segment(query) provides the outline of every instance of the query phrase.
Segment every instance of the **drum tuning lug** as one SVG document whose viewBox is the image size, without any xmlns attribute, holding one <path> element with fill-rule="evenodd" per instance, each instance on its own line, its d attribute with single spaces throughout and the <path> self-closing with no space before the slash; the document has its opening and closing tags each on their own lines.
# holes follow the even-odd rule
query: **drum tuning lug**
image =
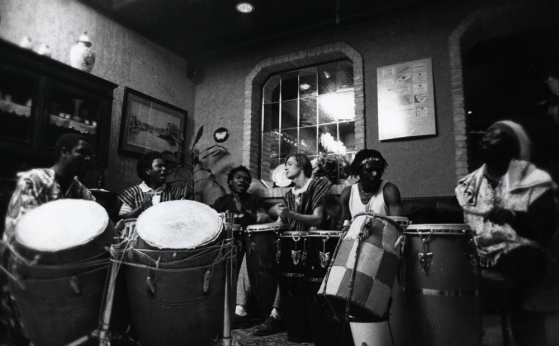
<svg viewBox="0 0 559 346">
<path fill-rule="evenodd" d="M 330 252 L 325 252 L 327 253 L 321 252 L 319 252 L 320 262 L 320 264 L 322 268 L 326 268 L 328 266 L 330 259 Z"/>
<path fill-rule="evenodd" d="M 291 255 L 293 262 L 293 264 L 296 265 L 298 264 L 301 258 L 301 250 L 293 250 L 291 251 Z"/>
<path fill-rule="evenodd" d="M 175 257 L 176 257 L 177 253 L 175 252 L 174 251 L 172 256 Z"/>
<path fill-rule="evenodd" d="M 71 276 L 70 284 L 77 296 L 81 294 L 80 283 L 79 277 L 75 276 L 73 276 L 72 278 Z"/>
<path fill-rule="evenodd" d="M 307 252 L 305 251 L 304 250 L 302 257 L 302 262 L 304 266 L 305 262 L 307 256 Z"/>
<path fill-rule="evenodd" d="M 209 285 L 211 277 L 211 271 L 208 269 L 204 275 L 203 289 L 204 293 L 207 293 L 209 288 Z"/>
<path fill-rule="evenodd" d="M 276 252 L 276 259 L 277 263 L 279 263 L 281 255 L 281 249 L 277 249 L 279 250 Z"/>
<path fill-rule="evenodd" d="M 427 275 L 431 261 L 432 261 L 433 253 L 418 253 L 418 256 L 421 267 L 423 272 Z"/>
<path fill-rule="evenodd" d="M 252 242 L 250 245 L 249 250 L 249 254 L 252 254 L 256 247 L 255 243 Z"/>
<path fill-rule="evenodd" d="M 38 254 L 34 256 L 34 258 L 30 264 L 31 266 L 32 264 L 32 266 L 37 264 L 40 258 L 40 255 Z"/>
<path fill-rule="evenodd" d="M 156 291 L 156 289 L 153 281 L 151 277 L 147 277 L 146 282 L 149 289 L 152 295 L 154 295 Z"/>
</svg>

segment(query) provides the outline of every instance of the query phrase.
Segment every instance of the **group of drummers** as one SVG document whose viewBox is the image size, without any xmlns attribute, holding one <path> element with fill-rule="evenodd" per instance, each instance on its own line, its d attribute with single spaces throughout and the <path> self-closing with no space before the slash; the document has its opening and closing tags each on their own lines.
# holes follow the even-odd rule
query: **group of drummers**
<svg viewBox="0 0 559 346">
<path fill-rule="evenodd" d="M 362 240 L 371 234 L 364 234 L 368 215 L 373 215 L 389 227 L 392 221 L 405 219 L 406 215 L 397 185 L 381 179 L 388 164 L 379 151 L 368 149 L 357 152 L 350 167 L 352 176 L 358 178 L 356 183 L 345 188 L 339 198 L 330 194 L 331 182 L 323 177 L 314 176 L 311 161 L 303 154 L 289 155 L 285 161 L 285 174 L 293 183 L 281 202 L 267 209 L 263 199 L 250 191 L 252 180 L 251 172 L 242 165 L 229 170 L 227 181 L 230 193 L 218 198 L 212 206 L 218 213 L 231 212 L 235 218 L 231 225 L 235 239 L 237 269 L 233 287 L 238 287 L 233 328 L 253 327 L 254 316 L 260 317 L 261 321 L 251 332 L 256 336 L 265 336 L 288 330 L 288 340 L 295 342 L 314 342 L 319 345 L 353 344 L 348 322 L 338 315 L 334 306 L 317 294 L 329 291 L 328 282 L 336 279 L 332 266 L 354 269 L 350 284 L 364 282 L 352 257 L 342 264 L 343 248 L 342 239 Z M 548 174 L 529 163 L 529 139 L 520 125 L 510 121 L 494 123 L 485 133 L 479 148 L 483 166 L 460 180 L 456 189 L 456 197 L 464 212 L 465 225 L 448 225 L 447 229 L 469 230 L 474 244 L 467 263 L 474 262 L 473 271 L 478 274 L 478 267 L 498 272 L 509 286 L 512 333 L 518 345 L 546 345 L 545 316 L 526 308 L 522 303 L 530 290 L 544 280 L 549 260 L 544 246 L 554 235 L 556 227 L 556 212 L 552 190 L 553 182 Z M 57 199 L 75 199 L 94 200 L 93 194 L 78 180 L 84 173 L 92 151 L 86 137 L 70 134 L 59 137 L 56 146 L 56 163 L 52 168 L 36 169 L 21 173 L 7 212 L 3 242 L 7 247 L 14 242 L 16 224 L 32 209 Z M 118 197 L 122 203 L 119 214 L 122 219 L 137 218 L 150 208 L 168 201 L 192 199 L 186 189 L 166 184 L 167 165 L 159 153 L 149 152 L 137 162 L 137 173 L 142 182 L 121 192 Z M 17 303 L 7 291 L 2 298 L 1 322 L 6 341 L 19 345 L 25 338 L 25 327 L 17 319 Z M 438 261 L 444 261 L 426 247 L 430 238 L 422 236 L 423 251 L 413 255 L 426 277 Z M 399 241 L 386 245 L 387 240 L 369 242 L 383 250 L 397 249 L 402 237 L 395 236 Z M 436 344 L 480 344 L 480 339 L 469 342 L 448 339 Z M 247 311 L 248 294 L 254 299 L 256 311 Z M 419 227 L 415 230 L 421 235 L 424 230 L 442 229 L 435 227 Z M 396 227 L 401 236 L 407 225 L 404 221 Z M 353 231 L 358 216 L 364 216 L 363 223 Z M 390 260 L 373 259 L 380 268 Z M 362 245 L 362 256 L 370 255 L 368 246 Z M 394 280 L 392 276 L 386 283 L 390 293 Z M 382 274 L 368 274 L 375 280 L 381 280 Z M 355 286 L 354 294 L 358 294 L 366 288 Z M 415 335 L 409 335 L 407 343 L 414 344 Z M 7 287 L 8 276 L 3 275 L 3 286 Z M 435 344 L 425 339 L 419 344 Z M 8 251 L 4 251 L 4 268 Z M 240 267 L 246 266 L 246 277 Z M 404 329 L 394 333 L 410 333 Z"/>
</svg>

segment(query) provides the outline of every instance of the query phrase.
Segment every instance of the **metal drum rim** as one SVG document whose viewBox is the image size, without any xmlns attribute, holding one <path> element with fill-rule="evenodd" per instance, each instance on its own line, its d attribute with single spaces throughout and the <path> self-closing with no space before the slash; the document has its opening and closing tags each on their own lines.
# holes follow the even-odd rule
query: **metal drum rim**
<svg viewBox="0 0 559 346">
<path fill-rule="evenodd" d="M 280 237 L 284 237 L 299 236 L 304 237 L 308 236 L 309 232 L 310 231 L 285 231 L 280 234 Z"/>
<path fill-rule="evenodd" d="M 384 216 L 377 214 L 373 212 L 362 212 L 364 213 L 359 213 L 352 218 L 351 223 L 353 223 L 357 217 L 364 216 L 368 218 L 378 218 L 382 220 L 384 220 L 390 223 L 394 226 L 402 228 L 401 227 L 401 226 L 397 221 L 393 219 L 392 220 L 390 216 Z"/>
<path fill-rule="evenodd" d="M 471 227 L 467 224 L 413 224 L 407 227 L 406 233 L 409 233 L 414 230 L 427 231 L 443 230 L 466 231 L 472 231 Z M 453 233 L 452 231 L 447 233 Z M 459 232 L 454 232 L 457 233 Z"/>
<path fill-rule="evenodd" d="M 248 225 L 246 228 L 245 232 L 251 233 L 255 232 L 264 232 L 281 230 L 286 228 L 286 224 L 279 222 L 275 222 L 273 223 L 268 223 L 258 224 Z"/>
<path fill-rule="evenodd" d="M 327 235 L 335 237 L 340 237 L 342 233 L 342 231 L 326 230 L 315 230 L 313 231 L 309 231 L 307 237 L 321 237 L 325 235 Z"/>
</svg>

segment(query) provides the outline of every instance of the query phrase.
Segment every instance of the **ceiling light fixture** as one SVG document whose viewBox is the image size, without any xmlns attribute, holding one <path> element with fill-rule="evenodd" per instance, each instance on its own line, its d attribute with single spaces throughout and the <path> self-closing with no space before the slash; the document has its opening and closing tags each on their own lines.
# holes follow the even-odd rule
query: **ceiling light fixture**
<svg viewBox="0 0 559 346">
<path fill-rule="evenodd" d="M 236 10 L 241 13 L 249 13 L 253 12 L 255 8 L 252 4 L 245 2 L 241 2 L 236 5 Z"/>
</svg>

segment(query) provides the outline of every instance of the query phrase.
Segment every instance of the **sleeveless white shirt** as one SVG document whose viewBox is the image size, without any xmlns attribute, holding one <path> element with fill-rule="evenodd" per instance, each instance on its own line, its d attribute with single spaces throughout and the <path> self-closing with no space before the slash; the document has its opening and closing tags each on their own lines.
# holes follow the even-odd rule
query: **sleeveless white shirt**
<svg viewBox="0 0 559 346">
<path fill-rule="evenodd" d="M 351 188 L 351 192 L 349 202 L 349 209 L 352 217 L 358 213 L 369 212 L 373 212 L 381 216 L 388 216 L 388 208 L 384 200 L 383 192 L 386 181 L 382 181 L 380 186 L 378 190 L 371 198 L 367 204 L 362 203 L 359 191 L 359 183 L 354 184 Z"/>
</svg>

